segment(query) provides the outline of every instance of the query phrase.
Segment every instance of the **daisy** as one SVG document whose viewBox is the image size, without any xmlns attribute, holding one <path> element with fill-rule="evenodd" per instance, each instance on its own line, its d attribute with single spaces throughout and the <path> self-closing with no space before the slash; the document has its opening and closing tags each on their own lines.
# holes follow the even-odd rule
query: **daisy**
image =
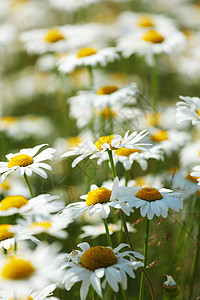
<svg viewBox="0 0 200 300">
<path fill-rule="evenodd" d="M 58 70 L 61 72 L 66 74 L 71 72 L 78 68 L 89 67 L 94 67 L 98 65 L 105 67 L 108 63 L 114 62 L 115 60 L 120 59 L 120 56 L 118 52 L 117 48 L 111 47 L 109 48 L 105 48 L 98 50 L 94 48 L 83 48 L 79 49 L 77 53 L 75 53 L 69 54 L 62 58 L 58 61 Z"/>
<path fill-rule="evenodd" d="M 39 175 L 44 178 L 47 178 L 47 173 L 42 169 L 52 170 L 52 169 L 48 164 L 44 163 L 43 162 L 43 161 L 48 160 L 52 160 L 55 149 L 51 148 L 48 148 L 36 155 L 36 154 L 41 148 L 42 147 L 47 145 L 49 144 L 44 144 L 36 146 L 33 148 L 21 149 L 20 152 L 15 154 L 11 153 L 5 156 L 10 161 L 6 162 L 0 162 L 0 174 L 2 174 L 0 181 L 1 184 L 9 173 L 16 171 L 22 177 L 25 173 L 27 176 L 31 176 L 33 171 Z"/>
<path fill-rule="evenodd" d="M 16 227 L 15 225 L 7 224 L 0 224 L 0 249 L 3 248 L 6 250 L 10 249 L 10 247 L 12 247 L 14 248 L 15 243 L 22 240 L 27 240 L 29 239 L 36 243 L 39 241 L 30 234 L 32 233 L 27 233 L 22 230 L 18 231 L 16 231 Z"/>
<path fill-rule="evenodd" d="M 95 213 L 99 213 L 103 219 L 106 219 L 110 213 L 110 207 L 114 207 L 116 209 L 121 209 L 126 215 L 130 215 L 130 212 L 134 212 L 133 211 L 130 206 L 125 203 L 121 203 L 117 200 L 116 199 L 116 193 L 118 188 L 119 182 L 118 176 L 117 178 L 116 176 L 113 183 L 112 190 L 108 189 L 104 187 L 98 187 L 95 185 L 91 185 L 90 190 L 90 192 L 86 195 L 81 196 L 80 198 L 85 200 L 87 201 L 73 203 L 68 205 L 62 214 L 69 213 L 68 211 L 71 210 L 72 215 L 73 213 L 74 218 L 76 218 L 81 215 L 84 211 L 88 210 L 90 216 L 91 216 Z"/>
<path fill-rule="evenodd" d="M 11 286 L 16 295 L 26 293 L 27 289 L 34 290 L 38 288 L 42 288 L 47 285 L 51 283 L 56 283 L 58 280 L 59 272 L 56 266 L 55 260 L 58 253 L 58 248 L 54 245 L 49 246 L 45 245 L 39 245 L 35 250 L 31 251 L 21 252 L 19 251 L 11 256 L 0 256 L 0 289 L 5 289 L 10 290 Z"/>
<path fill-rule="evenodd" d="M 36 215 L 34 214 L 48 216 L 49 214 L 57 212 L 64 208 L 64 202 L 57 199 L 60 197 L 53 195 L 53 196 L 49 194 L 41 194 L 36 197 L 32 198 L 29 200 L 23 196 L 21 195 L 7 196 L 1 200 L 0 205 L 0 216 L 8 216 L 16 214 L 25 215 L 29 214 L 30 215 Z"/>
<path fill-rule="evenodd" d="M 127 273 L 131 278 L 135 278 L 135 273 L 134 275 L 133 269 L 135 270 L 139 267 L 143 267 L 143 263 L 140 261 L 136 261 L 135 257 L 141 259 L 144 257 L 141 254 L 133 251 L 129 251 L 119 252 L 122 248 L 127 247 L 127 244 L 121 244 L 115 248 L 100 246 L 92 247 L 87 243 L 85 242 L 78 245 L 82 250 L 74 250 L 69 254 L 63 255 L 62 258 L 68 260 L 63 263 L 62 269 L 66 269 L 66 272 L 63 276 L 63 282 L 65 286 L 66 290 L 70 290 L 73 285 L 77 282 L 82 281 L 80 292 L 80 296 L 81 300 L 86 300 L 90 285 L 92 286 L 98 295 L 102 298 L 102 287 L 105 288 L 107 283 L 108 283 L 115 293 L 119 291 L 119 283 L 125 291 L 127 288 Z M 103 283 L 101 283 L 101 278 L 105 277 Z"/>
<path fill-rule="evenodd" d="M 13 173 L 13 177 L 12 175 L 5 179 L 0 185 L 0 194 L 4 196 L 4 197 L 8 195 L 17 195 L 21 193 L 22 194 L 26 197 L 30 196 L 27 188 L 24 184 L 21 177 L 15 176 L 16 174 Z"/>
<path fill-rule="evenodd" d="M 167 282 L 166 280 L 163 284 L 163 288 L 165 292 L 169 295 L 174 295 L 171 297 L 175 296 L 174 297 L 177 295 L 178 291 L 178 286 L 174 279 L 173 279 L 171 275 L 166 275 L 167 277 Z"/>
<path fill-rule="evenodd" d="M 200 166 L 196 166 L 193 168 L 193 172 L 190 173 L 191 176 L 194 177 L 194 180 L 197 180 L 198 183 L 196 184 L 200 185 Z"/>
<path fill-rule="evenodd" d="M 193 126 L 200 123 L 200 98 L 196 97 L 182 96 L 178 97 L 182 100 L 176 104 L 177 106 L 177 115 L 176 113 L 177 123 L 179 123 L 185 121 L 191 121 Z"/>
<path fill-rule="evenodd" d="M 89 141 L 85 143 L 80 143 L 78 146 L 71 150 L 63 154 L 62 157 L 65 157 L 75 155 L 81 155 L 73 161 L 72 166 L 73 167 L 75 167 L 80 161 L 89 156 L 90 159 L 102 157 L 100 156 L 105 153 L 105 151 L 111 150 L 115 150 L 121 148 L 126 148 L 145 149 L 140 146 L 146 146 L 150 144 L 138 144 L 139 141 L 145 137 L 148 133 L 146 130 L 141 131 L 140 133 L 134 132 L 129 135 L 129 129 L 125 134 L 124 138 L 123 138 L 119 135 L 114 135 L 104 136 L 100 137 L 98 141 L 94 144 L 90 141 Z"/>
<path fill-rule="evenodd" d="M 48 286 L 47 287 L 38 289 L 33 291 L 32 289 L 31 289 L 24 294 L 18 295 L 18 299 L 20 295 L 20 299 L 24 299 L 31 300 L 33 299 L 38 300 L 43 300 L 47 299 L 56 300 L 59 298 L 53 297 L 48 297 L 51 296 L 53 291 L 56 289 L 57 285 L 56 284 L 52 284 Z M 5 300 L 14 299 L 15 294 L 14 291 L 13 292 L 11 287 L 8 292 L 8 290 L 4 290 L 0 291 L 0 300 Z"/>
<path fill-rule="evenodd" d="M 64 239 L 66 239 L 68 235 L 66 231 L 64 230 L 69 224 L 73 222 L 73 218 L 72 215 L 68 214 L 68 215 L 55 214 L 47 217 L 41 216 L 36 215 L 35 217 L 31 216 L 26 216 L 24 220 L 23 219 L 19 219 L 17 223 L 18 223 L 19 227 L 19 231 L 23 231 L 28 233 L 32 235 L 37 235 L 43 233 L 45 233 L 57 238 Z"/>
<path fill-rule="evenodd" d="M 170 54 L 183 49 L 186 43 L 186 39 L 183 33 L 180 32 L 176 29 L 171 27 L 166 29 L 164 28 L 139 30 L 136 32 L 126 35 L 119 39 L 118 44 L 118 48 L 121 50 L 124 57 L 128 57 L 136 52 L 138 55 L 148 55 L 165 53 L 166 54 Z"/>
<path fill-rule="evenodd" d="M 164 218 L 167 218 L 169 208 L 170 208 L 178 212 L 183 206 L 182 194 L 174 192 L 171 190 L 163 188 L 158 190 L 153 187 L 119 187 L 117 194 L 119 201 L 126 202 L 132 207 L 140 208 L 140 213 L 144 218 L 147 214 L 147 218 L 150 220 L 153 218 L 154 214 L 159 217 L 160 215 Z"/>
</svg>

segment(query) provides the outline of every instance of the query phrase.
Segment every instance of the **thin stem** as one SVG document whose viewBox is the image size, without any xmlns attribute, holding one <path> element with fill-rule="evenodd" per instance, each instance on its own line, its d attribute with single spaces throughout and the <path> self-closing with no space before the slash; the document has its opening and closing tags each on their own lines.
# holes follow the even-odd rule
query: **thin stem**
<svg viewBox="0 0 200 300">
<path fill-rule="evenodd" d="M 147 217 L 146 220 L 146 228 L 145 237 L 144 252 L 144 268 L 145 270 L 147 260 L 148 244 L 149 227 L 149 221 Z M 140 287 L 139 300 L 142 300 L 143 298 L 144 282 L 144 273 L 142 273 L 141 276 Z"/>
<path fill-rule="evenodd" d="M 122 285 L 120 285 L 123 296 L 125 300 L 128 300 L 128 296 L 127 292 L 123 289 Z"/>
<path fill-rule="evenodd" d="M 88 66 L 88 70 L 90 82 L 90 87 L 92 88 L 94 84 L 94 78 L 92 68 L 91 66 Z"/>
<path fill-rule="evenodd" d="M 158 63 L 156 54 L 153 55 L 153 61 L 154 59 L 153 63 L 154 63 L 152 70 L 152 104 L 154 109 L 157 110 L 158 108 L 158 92 L 159 94 L 158 88 L 159 84 L 158 86 Z"/>
<path fill-rule="evenodd" d="M 112 174 L 113 176 L 113 180 L 116 176 L 116 172 L 114 163 L 112 154 L 112 150 L 108 150 L 109 159 L 111 167 Z"/>
<path fill-rule="evenodd" d="M 196 274 L 198 263 L 200 248 L 200 241 L 199 243 L 200 237 L 200 224 L 199 226 L 197 238 L 196 251 L 194 257 L 192 269 L 190 284 L 189 291 L 188 300 L 191 300 L 192 298 L 193 291 L 194 281 Z"/>
<path fill-rule="evenodd" d="M 109 246 L 113 247 L 112 244 L 111 238 L 110 235 L 108 226 L 107 219 L 103 219 L 106 232 L 107 240 Z"/>
<path fill-rule="evenodd" d="M 27 177 L 26 173 L 24 173 L 24 177 L 29 190 L 31 197 L 32 198 L 34 198 L 33 192 L 29 181 L 28 179 L 28 175 Z"/>
<path fill-rule="evenodd" d="M 4 248 L 4 254 L 7 255 L 7 249 Z"/>
<path fill-rule="evenodd" d="M 128 170 L 125 170 L 125 186 L 128 186 L 128 182 L 129 180 L 130 174 Z"/>
<path fill-rule="evenodd" d="M 131 247 L 132 251 L 134 251 L 133 245 L 129 234 L 126 222 L 126 218 L 125 215 L 122 210 L 120 210 L 122 222 L 124 230 L 126 237 L 127 240 Z"/>
</svg>

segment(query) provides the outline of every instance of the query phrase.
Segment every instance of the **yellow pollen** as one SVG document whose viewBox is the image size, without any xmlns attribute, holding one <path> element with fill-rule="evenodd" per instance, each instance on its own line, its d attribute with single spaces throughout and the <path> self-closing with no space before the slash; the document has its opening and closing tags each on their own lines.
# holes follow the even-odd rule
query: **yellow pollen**
<svg viewBox="0 0 200 300">
<path fill-rule="evenodd" d="M 10 228 L 13 226 L 9 224 L 1 224 L 0 227 L 0 241 L 1 241 L 14 237 L 14 234 L 13 233 L 9 231 L 9 227 Z"/>
<path fill-rule="evenodd" d="M 107 136 L 103 136 L 99 138 L 99 139 L 95 144 L 95 145 L 99 150 L 103 150 L 103 148 L 101 147 L 104 143 L 108 143 L 111 147 L 112 149 L 111 143 L 114 137 L 114 135 L 109 135 Z"/>
<path fill-rule="evenodd" d="M 17 196 L 6 196 L 0 203 L 0 210 L 4 210 L 5 211 L 9 209 L 10 208 L 14 207 L 19 209 L 20 208 L 28 203 L 28 200 L 24 197 L 20 195 L 15 195 Z"/>
<path fill-rule="evenodd" d="M 9 298 L 9 300 L 33 300 L 33 299 L 30 295 L 26 295 L 26 296 L 14 298 L 14 297 Z"/>
<path fill-rule="evenodd" d="M 108 95 L 113 93 L 117 91 L 118 89 L 118 87 L 114 85 L 110 85 L 112 86 L 104 86 L 98 89 L 97 92 L 98 95 Z"/>
<path fill-rule="evenodd" d="M 51 227 L 51 222 L 49 221 L 44 221 L 42 222 L 33 222 L 30 226 L 30 228 L 35 228 L 42 227 L 43 229 L 47 229 Z"/>
<path fill-rule="evenodd" d="M 16 257 L 10 257 L 7 262 L 2 269 L 1 274 L 3 278 L 11 280 L 20 280 L 27 279 L 32 276 L 35 271 L 35 269 L 31 263 L 30 262 L 20 258 Z"/>
<path fill-rule="evenodd" d="M 94 271 L 97 269 L 102 268 L 106 268 L 116 263 L 117 261 L 117 259 L 113 251 L 113 250 L 103 246 L 95 246 L 97 247 L 92 247 L 85 251 L 82 256 L 80 261 L 83 267 L 84 267 L 92 271 Z"/>
<path fill-rule="evenodd" d="M 77 54 L 77 57 L 80 58 L 89 56 L 93 55 L 97 53 L 97 50 L 93 48 L 83 48 L 79 49 L 79 50 Z"/>
<path fill-rule="evenodd" d="M 137 186 L 142 186 L 146 185 L 146 181 L 144 177 L 137 177 L 135 180 L 136 183 L 134 184 Z"/>
<path fill-rule="evenodd" d="M 10 190 L 11 187 L 7 180 L 4 180 L 2 184 L 0 184 L 0 191 L 1 189 L 6 190 Z"/>
<path fill-rule="evenodd" d="M 151 135 L 151 139 L 155 142 L 161 142 L 168 139 L 168 135 L 167 131 L 163 130 L 158 130 L 156 133 Z"/>
<path fill-rule="evenodd" d="M 138 21 L 138 25 L 141 27 L 154 27 L 154 22 L 151 16 L 145 15 L 141 15 L 143 16 L 139 17 Z"/>
<path fill-rule="evenodd" d="M 142 38 L 144 41 L 154 43 L 161 43 L 165 40 L 164 37 L 155 30 L 152 29 L 152 30 L 147 31 L 143 37 Z"/>
<path fill-rule="evenodd" d="M 196 183 L 197 181 L 200 177 L 195 177 L 191 176 L 191 172 L 190 172 L 186 175 L 186 179 L 187 179 Z"/>
<path fill-rule="evenodd" d="M 89 205 L 93 205 L 97 203 L 105 203 L 110 201 L 110 199 L 112 191 L 106 188 L 102 187 L 101 187 L 97 189 L 89 192 L 87 197 L 86 200 L 86 205 L 91 206 Z"/>
<path fill-rule="evenodd" d="M 17 121 L 19 120 L 15 117 L 11 116 L 4 116 L 0 118 L 0 122 L 2 122 L 7 126 L 11 124 L 16 122 Z"/>
<path fill-rule="evenodd" d="M 116 117 L 117 115 L 115 111 L 114 113 L 114 111 L 110 109 L 111 108 L 107 106 L 107 107 L 104 108 L 103 111 L 99 110 L 100 109 L 95 109 L 95 111 L 94 111 L 96 115 L 102 116 L 104 119 L 108 119 L 112 117 Z"/>
<path fill-rule="evenodd" d="M 143 200 L 149 201 L 149 202 L 162 199 L 163 197 L 161 193 L 155 188 L 147 187 L 141 189 L 137 192 L 136 197 L 137 197 Z"/>
<path fill-rule="evenodd" d="M 8 168 L 10 168 L 14 166 L 26 167 L 27 166 L 32 164 L 33 162 L 33 158 L 30 156 L 26 154 L 20 154 L 18 155 L 17 155 L 11 158 L 9 162 L 8 163 Z"/>
<path fill-rule="evenodd" d="M 120 148 L 120 149 L 115 150 L 115 154 L 119 155 L 120 156 L 124 156 L 128 157 L 132 154 L 138 152 L 136 153 L 141 153 L 141 150 L 137 149 Z"/>
<path fill-rule="evenodd" d="M 81 138 L 78 136 L 73 136 L 75 137 L 71 137 L 67 139 L 67 142 L 70 148 L 78 146 L 78 144 L 82 142 Z"/>
<path fill-rule="evenodd" d="M 55 43 L 61 40 L 65 39 L 65 38 L 58 29 L 54 28 L 52 28 L 48 30 L 44 38 L 45 41 L 51 43 Z"/>
</svg>

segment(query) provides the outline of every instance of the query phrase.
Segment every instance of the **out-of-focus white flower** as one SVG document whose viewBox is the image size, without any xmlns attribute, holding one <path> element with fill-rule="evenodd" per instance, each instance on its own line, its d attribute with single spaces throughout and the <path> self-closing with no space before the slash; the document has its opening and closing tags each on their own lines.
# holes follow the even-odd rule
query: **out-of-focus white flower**
<svg viewBox="0 0 200 300">
<path fill-rule="evenodd" d="M 200 141 L 198 140 L 197 140 L 194 142 L 188 143 L 181 149 L 180 154 L 180 162 L 182 167 L 187 167 L 191 168 L 191 166 L 194 166 L 200 158 Z M 191 154 L 192 152 L 192 156 Z"/>
<path fill-rule="evenodd" d="M 1 176 L 0 183 L 2 183 L 8 174 L 9 174 L 14 171 L 18 171 L 16 172 L 22 177 L 25 173 L 27 176 L 31 176 L 33 171 L 39 175 L 44 178 L 47 178 L 47 173 L 42 169 L 52 170 L 52 169 L 48 164 L 44 163 L 43 162 L 43 161 L 48 160 L 52 160 L 53 158 L 53 154 L 54 154 L 56 150 L 52 148 L 47 148 L 38 154 L 37 153 L 41 148 L 42 147 L 47 145 L 49 144 L 44 144 L 36 146 L 33 148 L 21 149 L 19 153 L 14 154 L 12 153 L 6 155 L 6 158 L 10 161 L 6 162 L 0 162 L 0 172 Z"/>
<path fill-rule="evenodd" d="M 200 122 L 200 98 L 198 97 L 180 96 L 179 98 L 183 101 L 177 102 L 177 113 L 176 115 L 178 124 L 179 123 L 185 121 L 191 121 L 193 125 L 199 124 Z"/>
<path fill-rule="evenodd" d="M 81 300 L 86 300 L 90 285 L 92 286 L 98 295 L 102 298 L 102 290 L 101 285 L 104 289 L 106 287 L 106 283 L 108 283 L 115 293 L 119 291 L 119 283 L 125 291 L 127 288 L 127 277 L 126 272 L 131 278 L 135 278 L 134 270 L 144 265 L 141 261 L 136 261 L 135 257 L 143 260 L 143 256 L 139 253 L 134 251 L 129 251 L 119 252 L 122 248 L 127 247 L 127 244 L 121 244 L 117 247 L 113 249 L 109 247 L 100 246 L 92 247 L 86 242 L 78 245 L 82 250 L 73 250 L 70 254 L 62 255 L 63 265 L 62 269 L 66 268 L 66 272 L 63 275 L 63 282 L 65 286 L 66 290 L 70 290 L 73 285 L 77 282 L 82 281 L 80 292 Z M 105 276 L 104 282 L 102 284 L 100 279 L 104 277 Z M 129 256 L 130 260 L 126 258 L 124 258 Z"/>
<path fill-rule="evenodd" d="M 168 189 L 163 188 L 159 190 L 153 187 L 119 187 L 116 195 L 120 201 L 129 203 L 129 205 L 133 207 L 140 208 L 140 213 L 144 218 L 147 214 L 147 218 L 150 220 L 153 218 L 154 214 L 158 217 L 161 215 L 163 218 L 167 218 L 169 208 L 170 208 L 178 212 L 183 206 L 182 194 L 174 192 Z"/>
<path fill-rule="evenodd" d="M 8 179 L 7 177 L 0 185 L 0 194 L 4 195 L 2 196 L 13 195 L 17 195 L 21 194 L 25 196 L 23 197 L 29 197 L 29 192 L 27 186 L 24 185 L 24 180 L 22 183 L 22 178 L 18 177 L 19 176 L 14 176 L 10 175 Z"/>
<path fill-rule="evenodd" d="M 94 67 L 98 65 L 105 67 L 107 64 L 119 59 L 120 57 L 118 51 L 118 49 L 113 47 L 109 47 L 111 48 L 105 48 L 98 50 L 94 48 L 85 48 L 79 49 L 77 53 L 75 53 L 69 54 L 62 58 L 58 61 L 58 70 L 63 73 L 69 73 L 78 68 L 89 67 Z"/>
<path fill-rule="evenodd" d="M 27 290 L 34 290 L 38 288 L 43 288 L 49 284 L 58 282 L 58 276 L 59 272 L 55 262 L 56 262 L 56 257 L 58 254 L 58 247 L 54 244 L 50 246 L 44 245 L 37 246 L 37 247 L 34 251 L 26 250 L 26 252 L 22 252 L 18 250 L 17 254 L 10 256 L 0 256 L 0 289 L 6 289 L 13 292 L 18 295 L 21 295 L 27 292 Z"/>
</svg>

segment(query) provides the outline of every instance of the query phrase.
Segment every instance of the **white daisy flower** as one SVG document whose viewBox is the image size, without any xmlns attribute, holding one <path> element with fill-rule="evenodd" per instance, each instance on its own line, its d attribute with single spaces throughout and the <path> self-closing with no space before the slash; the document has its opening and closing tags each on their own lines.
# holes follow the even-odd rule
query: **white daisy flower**
<svg viewBox="0 0 200 300">
<path fill-rule="evenodd" d="M 7 224 L 0 224 L 0 249 L 3 248 L 6 250 L 10 249 L 10 247 L 12 247 L 14 248 L 15 243 L 19 241 L 31 239 L 30 240 L 37 243 L 39 241 L 30 234 L 32 233 L 27 233 L 23 231 L 20 231 L 16 232 L 16 227 L 15 225 Z"/>
<path fill-rule="evenodd" d="M 177 123 L 179 123 L 185 121 L 191 121 L 193 126 L 200 123 L 200 98 L 198 97 L 194 97 L 182 96 L 178 97 L 182 100 L 176 104 L 177 106 L 177 115 L 176 113 Z"/>
<path fill-rule="evenodd" d="M 193 178 L 194 176 L 194 181 L 195 179 L 198 183 L 196 184 L 200 185 L 200 166 L 195 166 L 193 169 L 192 173 L 191 171 L 190 174 Z"/>
<path fill-rule="evenodd" d="M 21 195 L 7 196 L 1 200 L 0 205 L 0 216 L 8 216 L 16 214 L 25 215 L 29 214 L 30 215 L 43 215 L 48 216 L 49 214 L 57 212 L 64 208 L 64 202 L 58 200 L 59 197 L 55 195 L 46 194 L 42 194 L 28 200 L 28 199 Z"/>
<path fill-rule="evenodd" d="M 46 286 L 51 283 L 56 283 L 58 280 L 59 272 L 55 262 L 56 260 L 56 256 L 58 253 L 58 248 L 54 244 L 50 246 L 44 245 L 40 245 L 33 251 L 20 252 L 19 249 L 17 253 L 10 256 L 0 256 L 0 289 L 5 289 L 9 290 L 12 286 L 13 292 L 14 290 L 16 295 L 26 293 L 27 289 L 32 290 Z"/>
<path fill-rule="evenodd" d="M 163 288 L 166 293 L 171 296 L 173 295 L 175 297 L 177 295 L 178 291 L 178 286 L 174 279 L 173 279 L 171 275 L 166 275 L 167 277 L 167 282 L 166 280 L 163 284 Z"/>
<path fill-rule="evenodd" d="M 110 207 L 114 207 L 116 209 L 121 209 L 126 215 L 130 215 L 130 212 L 134 212 L 133 211 L 130 206 L 125 203 L 121 203 L 117 200 L 116 199 L 116 193 L 118 189 L 119 181 L 118 177 L 116 177 L 113 183 L 112 190 L 108 189 L 104 187 L 100 187 L 100 188 L 95 185 L 91 185 L 89 193 L 80 197 L 81 199 L 85 199 L 87 201 L 73 203 L 68 205 L 62 214 L 69 213 L 69 209 L 71 212 L 75 219 L 76 218 L 81 215 L 84 211 L 88 210 L 90 216 L 91 216 L 95 213 L 99 213 L 103 219 L 105 219 L 109 216 L 110 212 Z"/>
<path fill-rule="evenodd" d="M 163 218 L 167 218 L 169 208 L 178 211 L 183 207 L 182 193 L 176 193 L 171 190 L 163 188 L 159 190 L 153 187 L 119 187 L 117 194 L 119 201 L 126 202 L 132 207 L 140 208 L 140 213 L 144 218 L 147 214 L 147 218 L 150 220 L 153 218 L 154 214 L 159 217 L 161 215 Z"/>
<path fill-rule="evenodd" d="M 190 134 L 186 132 L 180 131 L 179 131 L 175 129 L 164 130 L 159 128 L 153 128 L 153 127 L 149 129 L 150 133 L 149 137 L 151 141 L 155 143 L 160 145 L 165 153 L 168 155 L 169 155 L 173 152 L 178 150 L 186 144 L 190 139 Z"/>
<path fill-rule="evenodd" d="M 192 168 L 191 167 L 192 165 L 193 167 L 200 158 L 200 141 L 198 140 L 195 141 L 190 143 L 187 143 L 183 149 L 181 149 L 180 156 L 180 160 L 181 166 L 186 167 Z M 192 156 L 191 154 L 192 152 Z"/>
<path fill-rule="evenodd" d="M 81 227 L 81 230 L 84 232 L 78 236 L 82 239 L 86 238 L 87 237 L 91 238 L 95 238 L 101 235 L 105 234 L 105 226 L 102 224 L 98 225 L 86 225 Z M 119 222 L 116 224 L 108 223 L 109 234 L 111 235 L 115 232 L 119 231 L 122 229 L 121 222 Z M 136 231 L 136 230 L 130 223 L 126 223 L 127 227 L 129 233 L 135 233 Z"/>
<path fill-rule="evenodd" d="M 163 154 L 162 147 L 161 145 L 157 145 L 148 149 L 142 150 L 137 149 L 133 149 L 121 148 L 114 151 L 113 160 L 114 158 L 114 162 L 116 165 L 118 161 L 121 162 L 126 170 L 130 170 L 134 162 L 136 162 L 141 166 L 142 170 L 146 170 L 148 165 L 147 161 L 151 158 L 158 160 L 163 160 Z"/>
<path fill-rule="evenodd" d="M 68 151 L 61 156 L 64 157 L 75 155 L 81 155 L 73 161 L 72 166 L 73 167 L 75 167 L 80 161 L 89 156 L 90 159 L 102 157 L 100 156 L 105 153 L 105 151 L 111 150 L 115 150 L 121 148 L 127 148 L 144 149 L 144 148 L 140 146 L 146 146 L 150 144 L 138 144 L 139 141 L 145 137 L 148 133 L 145 128 L 145 130 L 141 131 L 140 133 L 134 132 L 129 135 L 129 130 L 125 133 L 124 139 L 119 135 L 112 135 L 104 136 L 100 137 L 98 141 L 94 144 L 90 141 L 89 141 L 85 143 L 80 143 L 78 147 L 74 147 L 74 149 L 69 151 Z"/>
<path fill-rule="evenodd" d="M 56 284 L 52 284 L 48 286 L 47 287 L 38 289 L 33 291 L 32 289 L 31 289 L 24 294 L 25 293 L 16 296 L 20 297 L 20 299 L 35 300 L 48 300 L 46 299 L 53 300 L 58 300 L 58 298 L 54 297 L 49 298 L 49 296 L 52 296 L 52 292 L 56 289 L 57 285 Z M 14 299 L 15 293 L 12 289 L 11 286 L 8 292 L 8 290 L 4 290 L 0 291 L 0 300 L 5 300 Z"/>
<path fill-rule="evenodd" d="M 48 160 L 52 160 L 54 154 L 56 150 L 52 148 L 48 148 L 44 150 L 38 154 L 37 153 L 41 148 L 42 147 L 47 145 L 49 144 L 44 144 L 36 146 L 33 148 L 21 149 L 20 152 L 15 154 L 11 153 L 5 156 L 10 161 L 6 162 L 0 162 L 0 174 L 2 174 L 0 181 L 1 184 L 9 173 L 16 171 L 22 177 L 25 173 L 27 176 L 31 176 L 33 171 L 39 175 L 44 178 L 47 178 L 47 173 L 42 169 L 52 170 L 52 169 L 48 164 L 44 163 L 43 162 L 43 161 Z"/>
<path fill-rule="evenodd" d="M 109 47 L 111 48 L 105 48 L 98 50 L 94 48 L 80 48 L 76 54 L 75 53 L 69 54 L 62 58 L 58 61 L 58 70 L 63 73 L 69 73 L 73 71 L 78 68 L 89 67 L 91 66 L 94 67 L 98 65 L 105 67 L 108 63 L 114 62 L 115 60 L 120 59 L 120 56 L 118 52 L 118 49 L 113 47 Z"/>
<path fill-rule="evenodd" d="M 15 195 L 22 194 L 26 197 L 29 197 L 29 192 L 27 188 L 24 184 L 24 182 L 21 177 L 17 176 L 14 175 L 17 175 L 13 173 L 13 177 L 12 175 L 6 178 L 0 185 L 0 194 L 4 196 L 4 197 L 8 195 Z"/>
<path fill-rule="evenodd" d="M 127 288 L 127 273 L 131 278 L 135 278 L 134 270 L 144 265 L 141 261 L 136 261 L 135 257 L 139 259 L 143 259 L 143 255 L 137 252 L 133 251 L 129 251 L 119 252 L 122 248 L 127 247 L 127 244 L 121 244 L 117 247 L 113 249 L 109 247 L 99 246 L 94 247 L 90 247 L 88 243 L 85 242 L 78 245 L 82 250 L 74 250 L 69 254 L 61 256 L 62 261 L 65 257 L 67 261 L 63 262 L 62 269 L 66 269 L 66 272 L 63 276 L 63 282 L 65 286 L 66 290 L 70 290 L 73 285 L 77 282 L 82 281 L 80 292 L 80 296 L 81 300 L 86 300 L 90 285 L 92 286 L 98 295 L 102 298 L 102 287 L 105 288 L 107 283 L 108 283 L 115 293 L 119 291 L 119 283 L 125 291 Z M 103 283 L 101 283 L 101 278 L 105 278 Z"/>
<path fill-rule="evenodd" d="M 126 35 L 119 39 L 118 44 L 118 48 L 121 50 L 124 57 L 128 57 L 136 52 L 138 55 L 148 55 L 165 53 L 166 54 L 170 54 L 179 51 L 185 47 L 186 41 L 184 34 L 175 29 L 169 28 L 167 30 L 164 28 L 159 28 L 158 30 L 156 29 L 139 30 L 136 32 Z"/>
<path fill-rule="evenodd" d="M 68 214 L 69 215 L 61 215 L 59 212 L 58 214 L 47 216 L 49 217 L 40 216 L 36 215 L 35 217 L 31 216 L 26 216 L 25 219 L 19 219 L 17 222 L 18 226 L 18 230 L 21 231 L 26 232 L 32 235 L 36 235 L 41 233 L 45 233 L 55 237 L 58 238 L 63 239 L 67 238 L 68 234 L 67 233 L 64 229 L 71 223 L 72 223 L 74 219 L 73 219 L 72 215 Z"/>
</svg>

